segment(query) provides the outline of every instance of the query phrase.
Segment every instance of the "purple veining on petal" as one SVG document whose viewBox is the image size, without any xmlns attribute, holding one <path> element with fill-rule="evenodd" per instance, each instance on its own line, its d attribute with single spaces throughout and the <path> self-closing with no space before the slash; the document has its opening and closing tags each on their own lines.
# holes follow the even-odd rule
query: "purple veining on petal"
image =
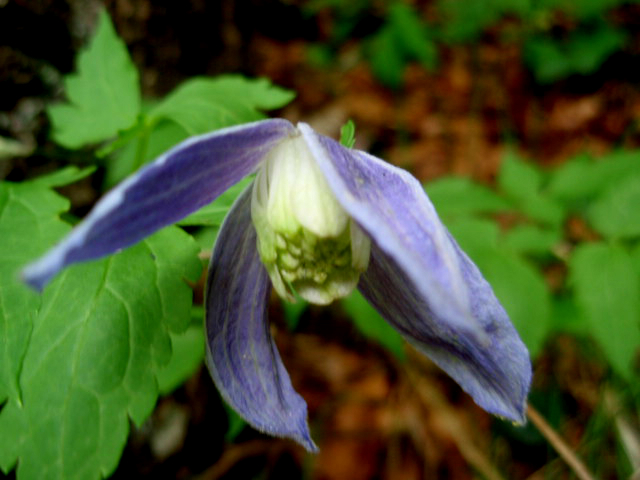
<svg viewBox="0 0 640 480">
<path fill-rule="evenodd" d="M 373 241 L 369 268 L 361 278 L 360 287 L 362 292 L 387 320 L 418 348 L 433 359 L 468 391 L 481 406 L 494 413 L 520 421 L 524 419 L 524 405 L 531 378 L 531 367 L 527 350 L 489 286 L 475 266 L 461 250 L 442 223 L 419 182 L 408 173 L 363 152 L 348 149 L 328 138 L 317 134 L 306 125 L 300 123 L 299 128 L 339 202 Z"/>
<path fill-rule="evenodd" d="M 306 125 L 300 123 L 299 128 L 303 134 L 330 187 L 343 207 L 380 248 L 393 257 L 441 320 L 456 325 L 459 330 L 478 337 L 478 341 L 488 342 L 484 331 L 470 310 L 469 292 L 459 262 L 459 258 L 446 230 L 419 182 L 407 172 L 363 152 L 348 149 L 331 139 L 317 134 Z"/>
<path fill-rule="evenodd" d="M 464 276 L 470 290 L 471 309 L 485 330 L 489 343 L 479 342 L 451 324 L 442 322 L 395 262 L 393 257 L 386 254 L 374 243 L 372 247 L 369 269 L 362 275 L 359 286 L 361 292 L 389 323 L 395 327 L 415 347 L 430 358 L 459 383 L 462 388 L 469 393 L 480 406 L 489 412 L 520 422 L 524 422 L 526 399 L 531 379 L 531 366 L 527 350 L 492 291 L 475 266 L 462 251 L 457 249 Z"/>
<path fill-rule="evenodd" d="M 294 390 L 269 331 L 267 319 L 267 305 L 271 284 L 256 247 L 256 234 L 251 221 L 250 208 L 252 184 L 238 199 L 227 216 L 217 239 L 209 272 L 206 305 L 207 361 L 212 377 L 223 397 L 246 421 L 259 430 L 274 435 L 294 439 L 311 452 L 318 451 L 308 432 L 306 403 Z"/>
<path fill-rule="evenodd" d="M 23 273 L 24 281 L 40 290 L 61 269 L 73 263 L 105 256 L 133 244 L 164 226 L 172 224 L 212 201 L 224 191 L 254 170 L 266 153 L 285 137 L 295 132 L 293 126 L 285 120 L 267 120 L 245 125 L 227 128 L 212 133 L 190 138 L 167 152 L 112 190 L 98 203 L 86 219 L 45 256 L 26 267 Z"/>
</svg>

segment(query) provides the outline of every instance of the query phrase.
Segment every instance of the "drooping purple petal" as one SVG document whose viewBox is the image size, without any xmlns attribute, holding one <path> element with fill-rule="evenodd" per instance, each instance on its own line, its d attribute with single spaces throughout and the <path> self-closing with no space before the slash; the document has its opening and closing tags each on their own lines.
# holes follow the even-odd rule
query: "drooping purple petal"
<svg viewBox="0 0 640 480">
<path fill-rule="evenodd" d="M 331 189 L 342 206 L 384 251 L 394 256 L 395 260 L 413 282 L 431 307 L 445 322 L 456 324 L 470 335 L 485 336 L 481 326 L 470 310 L 469 292 L 463 277 L 456 251 L 445 228 L 419 182 L 407 172 L 392 166 L 375 157 L 359 151 L 348 149 L 331 139 L 317 134 L 307 125 L 299 124 L 298 128 L 303 134 Z"/>
<path fill-rule="evenodd" d="M 267 303 L 271 288 L 271 284 L 256 247 L 256 233 L 251 221 L 250 208 L 252 184 L 238 199 L 225 219 L 217 240 L 212 258 L 207 285 L 207 310 L 206 317 L 207 363 L 214 381 L 225 400 L 250 424 L 259 430 L 272 435 L 290 438 L 297 441 L 310 451 L 318 450 L 310 436 L 307 424 L 307 410 L 305 401 L 294 390 L 270 333 L 267 318 Z"/>
<path fill-rule="evenodd" d="M 424 299 L 394 260 L 393 256 L 385 254 L 374 242 L 372 246 L 369 268 L 361 277 L 359 288 L 361 292 L 389 323 L 395 327 L 414 347 L 430 358 L 444 370 L 488 412 L 519 422 L 525 422 L 524 410 L 531 377 L 531 367 L 528 353 L 504 310 L 495 298 L 489 286 L 479 273 L 475 265 L 460 251 L 460 261 L 463 274 L 470 290 L 471 308 L 487 333 L 488 342 L 479 342 L 476 337 L 466 335 L 454 325 L 443 322 Z"/>
<path fill-rule="evenodd" d="M 331 139 L 318 135 L 308 125 L 300 124 L 299 128 L 338 201 L 373 241 L 370 267 L 361 278 L 360 289 L 387 320 L 446 371 L 488 411 L 519 421 L 523 420 L 525 396 L 530 383 L 531 369 L 528 353 L 493 292 L 476 267 L 460 249 L 440 220 L 434 208 L 418 181 L 408 173 L 363 152 L 347 149 Z"/>
<path fill-rule="evenodd" d="M 253 171 L 265 155 L 275 144 L 294 131 L 293 127 L 288 121 L 273 119 L 224 129 L 188 139 L 167 152 L 112 190 L 98 203 L 86 219 L 45 256 L 23 269 L 23 278 L 29 285 L 41 290 L 59 270 L 73 263 L 105 256 L 133 244 L 164 226 L 174 223 L 213 200 L 228 188 Z"/>
</svg>

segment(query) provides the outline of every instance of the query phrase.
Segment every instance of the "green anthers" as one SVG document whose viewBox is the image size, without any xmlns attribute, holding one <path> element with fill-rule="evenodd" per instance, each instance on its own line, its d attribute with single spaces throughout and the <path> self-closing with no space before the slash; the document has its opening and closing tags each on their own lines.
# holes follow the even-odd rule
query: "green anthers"
<svg viewBox="0 0 640 480">
<path fill-rule="evenodd" d="M 258 251 L 278 294 L 289 301 L 294 301 L 294 292 L 307 301 L 317 304 L 327 304 L 350 293 L 357 285 L 360 275 L 367 268 L 370 249 L 370 240 L 347 214 L 335 198 L 304 140 L 299 136 L 286 139 L 268 155 L 256 178 L 252 198 L 252 218 L 258 237 Z"/>
</svg>

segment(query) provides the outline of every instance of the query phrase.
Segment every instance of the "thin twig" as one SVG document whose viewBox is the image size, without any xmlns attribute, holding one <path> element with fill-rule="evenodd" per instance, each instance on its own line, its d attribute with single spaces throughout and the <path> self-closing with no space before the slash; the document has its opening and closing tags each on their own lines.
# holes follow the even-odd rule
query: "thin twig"
<svg viewBox="0 0 640 480">
<path fill-rule="evenodd" d="M 582 480 L 595 480 L 595 477 L 560 436 L 548 423 L 537 410 L 528 404 L 527 412 L 527 416 L 570 468 L 571 468 L 578 478 Z"/>
</svg>

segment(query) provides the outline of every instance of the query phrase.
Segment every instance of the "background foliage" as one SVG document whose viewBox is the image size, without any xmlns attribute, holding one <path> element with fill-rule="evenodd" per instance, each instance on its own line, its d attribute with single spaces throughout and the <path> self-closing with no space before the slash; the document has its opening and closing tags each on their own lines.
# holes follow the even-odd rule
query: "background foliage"
<svg viewBox="0 0 640 480">
<path fill-rule="evenodd" d="M 223 217 L 248 179 L 185 220 L 112 257 L 71 268 L 54 281 L 40 297 L 19 282 L 19 269 L 54 244 L 78 219 L 59 189 L 89 180 L 100 194 L 180 140 L 219 128 L 265 118 L 265 112 L 283 108 L 294 99 L 294 92 L 274 85 L 270 80 L 239 75 L 193 76 L 156 98 L 142 98 L 140 72 L 104 10 L 92 38 L 77 56 L 75 71 L 63 77 L 64 101 L 46 106 L 51 138 L 64 157 L 58 171 L 0 184 L 0 339 L 0 468 L 21 478 L 100 478 L 114 474 L 126 444 L 147 425 L 160 397 L 184 386 L 201 364 L 203 354 L 201 289 L 203 264 Z M 623 432 L 637 432 L 640 314 L 640 160 L 637 148 L 623 146 L 633 123 L 600 154 L 579 152 L 548 166 L 543 155 L 522 155 L 508 126 L 493 178 L 473 174 L 440 176 L 424 186 L 450 231 L 486 275 L 530 350 L 536 366 L 536 380 L 530 401 L 556 426 L 573 419 L 585 427 L 577 435 L 585 453 L 606 451 L 608 455 L 586 455 L 588 465 L 604 478 L 623 478 L 640 469 L 640 458 Z M 633 52 L 638 36 L 618 14 L 637 2 L 612 0 L 561 1 L 493 0 L 479 3 L 445 0 L 423 3 L 318 0 L 300 5 L 301 19 L 330 18 L 331 28 L 304 49 L 309 62 L 328 70 L 343 62 L 342 47 L 352 41 L 378 83 L 388 88 L 367 104 L 383 112 L 386 99 L 409 86 L 414 66 L 433 75 L 446 67 L 449 48 L 474 48 L 489 37 L 502 47 L 516 45 L 533 88 L 553 88 L 554 84 L 600 75 L 613 58 Z M 409 378 L 417 362 L 399 337 L 356 292 L 326 314 L 349 319 L 348 341 L 378 344 L 376 353 Z M 584 356 L 598 364 L 588 402 L 546 370 L 553 361 L 567 361 L 567 350 L 555 351 L 558 339 L 573 338 Z M 537 469 L 553 454 L 532 427 L 516 429 L 496 421 L 493 460 L 498 463 L 517 462 L 518 446 L 530 452 Z M 306 325 L 313 321 L 346 328 L 300 302 L 278 306 L 288 328 L 304 338 Z M 415 395 L 455 426 L 455 417 L 420 380 L 411 381 Z M 249 430 L 231 411 L 225 424 L 215 425 L 233 443 Z M 367 140 L 366 115 L 353 106 L 357 132 L 344 132 L 343 142 Z M 468 463 L 489 478 L 492 469 L 477 463 L 464 434 L 453 437 Z M 25 156 L 36 147 L 2 140 L 0 157 Z M 400 408 L 393 411 L 394 422 L 424 443 L 423 434 L 404 424 Z M 393 130 L 410 137 L 411 111 Z M 332 351 L 344 368 L 357 361 L 340 351 Z M 308 91 L 300 91 L 309 104 L 322 104 Z M 578 419 L 576 405 L 590 405 L 590 410 Z M 511 478 L 525 478 L 512 467 L 504 467 Z M 360 385 L 355 395 L 374 395 Z M 322 448 L 332 454 L 330 439 Z M 454 94 L 444 103 L 457 105 Z M 504 441 L 515 447 L 505 454 Z M 284 111 L 295 118 L 299 111 Z"/>
</svg>

